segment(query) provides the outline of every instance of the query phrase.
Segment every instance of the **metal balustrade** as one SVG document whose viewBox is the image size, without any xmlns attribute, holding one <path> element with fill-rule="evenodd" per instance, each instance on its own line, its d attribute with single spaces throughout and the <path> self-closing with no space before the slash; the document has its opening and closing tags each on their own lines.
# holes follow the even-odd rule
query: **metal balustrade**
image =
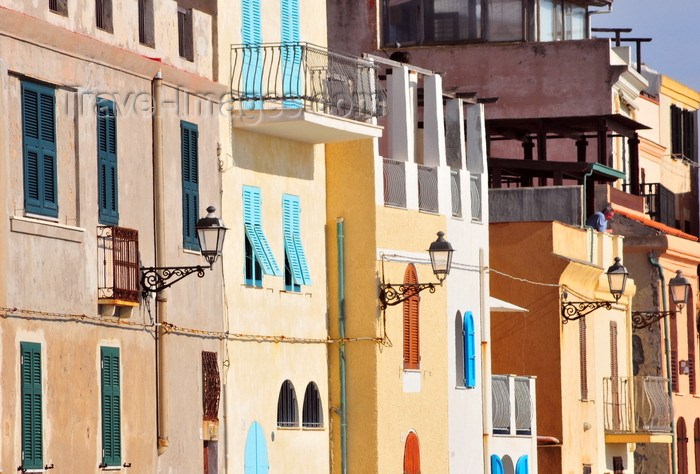
<svg viewBox="0 0 700 474">
<path fill-rule="evenodd" d="M 481 175 L 470 175 L 470 186 L 471 208 L 471 217 L 473 221 L 482 221 L 482 206 L 481 179 Z"/>
<path fill-rule="evenodd" d="M 406 208 L 406 183 L 405 162 L 388 159 L 383 159 L 384 191 L 384 199 L 385 205 L 403 208 Z"/>
<path fill-rule="evenodd" d="M 139 269 L 138 234 L 137 230 L 113 226 L 98 226 L 97 231 L 98 267 L 98 299 L 137 303 L 140 291 L 139 283 L 140 279 Z"/>
<path fill-rule="evenodd" d="M 510 434 L 511 428 L 511 406 L 509 382 L 509 377 L 506 375 L 492 375 L 492 421 L 494 434 Z"/>
<path fill-rule="evenodd" d="M 452 214 L 453 217 L 462 217 L 461 187 L 460 176 L 460 169 L 450 169 L 451 181 L 451 192 Z"/>
<path fill-rule="evenodd" d="M 421 165 L 417 165 L 418 181 L 419 207 L 421 211 L 437 213 L 439 208 L 438 203 L 438 183 L 437 168 Z"/>
<path fill-rule="evenodd" d="M 231 92 L 232 100 L 239 110 L 302 109 L 360 121 L 365 121 L 374 117 L 384 117 L 387 112 L 387 96 L 378 79 L 378 68 L 373 62 L 336 53 L 317 46 L 301 42 L 271 43 L 231 46 Z"/>
<path fill-rule="evenodd" d="M 668 379 L 660 377 L 642 376 L 635 377 L 608 377 L 603 379 L 604 392 L 605 430 L 612 433 L 666 433 L 671 432 L 669 396 L 667 390 Z"/>
<path fill-rule="evenodd" d="M 530 435 L 532 431 L 532 406 L 533 402 L 530 389 L 530 380 L 525 377 L 515 377 L 514 381 L 516 434 L 521 435 Z"/>
<path fill-rule="evenodd" d="M 508 375 L 492 375 L 492 422 L 494 435 L 512 435 L 529 436 L 533 435 L 533 427 L 534 397 L 532 393 L 531 383 L 533 383 L 529 377 Z"/>
</svg>

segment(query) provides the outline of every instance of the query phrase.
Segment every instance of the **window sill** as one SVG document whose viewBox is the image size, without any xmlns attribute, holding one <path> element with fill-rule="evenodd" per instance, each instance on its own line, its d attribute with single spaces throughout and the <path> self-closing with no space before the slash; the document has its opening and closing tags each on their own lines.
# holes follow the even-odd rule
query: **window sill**
<svg viewBox="0 0 700 474">
<path fill-rule="evenodd" d="M 302 431 L 315 431 L 319 432 L 325 431 L 325 427 L 302 427 Z"/>
<path fill-rule="evenodd" d="M 11 231 L 14 232 L 62 240 L 79 243 L 83 243 L 85 239 L 85 229 L 77 227 L 63 225 L 56 222 L 47 221 L 34 218 L 13 216 L 11 219 Z"/>
<path fill-rule="evenodd" d="M 277 430 L 286 431 L 301 431 L 300 427 L 299 426 L 293 427 L 284 427 L 276 426 Z"/>
<path fill-rule="evenodd" d="M 115 472 L 116 471 L 122 471 L 123 467 L 124 466 L 106 466 L 101 468 L 99 468 L 103 471 Z"/>
</svg>

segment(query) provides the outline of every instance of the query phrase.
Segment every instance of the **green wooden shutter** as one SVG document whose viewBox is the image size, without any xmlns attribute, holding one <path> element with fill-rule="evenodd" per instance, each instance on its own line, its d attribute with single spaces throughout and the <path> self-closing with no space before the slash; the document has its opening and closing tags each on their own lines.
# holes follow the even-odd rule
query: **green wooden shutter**
<svg viewBox="0 0 700 474">
<path fill-rule="evenodd" d="M 98 176 L 99 198 L 99 223 L 107 225 L 117 225 L 119 217 L 118 212 L 118 186 L 117 163 L 116 122 L 116 118 L 113 101 L 98 98 L 97 105 L 97 131 L 98 153 Z"/>
<path fill-rule="evenodd" d="M 300 201 L 298 196 L 283 194 L 283 225 L 285 249 L 287 253 L 291 268 L 294 283 L 298 285 L 311 285 L 311 281 L 310 274 L 301 240 L 300 231 Z"/>
<path fill-rule="evenodd" d="M 52 217 L 58 217 L 58 209 L 56 184 L 55 91 L 51 88 L 30 82 L 22 82 L 22 89 L 24 182 L 25 194 L 25 208 L 27 212 Z"/>
<path fill-rule="evenodd" d="M 111 347 L 101 347 L 101 371 L 102 393 L 102 437 L 103 447 L 102 464 L 108 466 L 121 466 L 121 440 L 120 385 L 120 363 L 119 348 Z"/>
<path fill-rule="evenodd" d="M 244 228 L 253 248 L 257 260 L 262 268 L 264 274 L 276 276 L 283 276 L 275 259 L 268 242 L 262 230 L 261 221 L 261 197 L 259 188 L 250 186 L 244 186 L 243 191 L 244 223 Z"/>
<path fill-rule="evenodd" d="M 42 386 L 41 359 L 41 347 L 40 343 L 20 342 L 21 360 L 21 383 L 22 449 L 21 460 L 23 469 L 38 469 L 43 468 L 43 453 Z"/>
<path fill-rule="evenodd" d="M 184 248 L 192 250 L 199 251 L 200 249 L 198 238 L 196 233 L 195 226 L 198 220 L 199 206 L 198 171 L 198 130 L 197 125 L 182 121 L 181 126 L 182 165 L 183 229 L 183 244 Z"/>
</svg>

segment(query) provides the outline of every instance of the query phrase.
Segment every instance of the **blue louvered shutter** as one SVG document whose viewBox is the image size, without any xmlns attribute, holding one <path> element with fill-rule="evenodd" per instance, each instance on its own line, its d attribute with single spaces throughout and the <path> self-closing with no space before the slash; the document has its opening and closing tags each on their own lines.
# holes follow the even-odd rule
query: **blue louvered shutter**
<svg viewBox="0 0 700 474">
<path fill-rule="evenodd" d="M 121 423 L 120 400 L 120 363 L 119 348 L 111 347 L 101 347 L 102 417 L 102 443 L 103 449 L 102 464 L 108 466 L 121 466 Z"/>
<path fill-rule="evenodd" d="M 465 359 L 464 363 L 465 371 L 465 382 L 466 386 L 471 388 L 476 386 L 476 355 L 474 321 L 472 312 L 467 311 L 464 315 L 464 337 Z"/>
<path fill-rule="evenodd" d="M 503 464 L 501 460 L 497 455 L 493 454 L 491 457 L 491 474 L 504 474 L 504 469 Z"/>
<path fill-rule="evenodd" d="M 288 257 L 294 282 L 296 285 L 311 285 L 311 278 L 301 240 L 300 221 L 300 201 L 298 196 L 283 194 L 283 225 L 285 249 Z"/>
<path fill-rule="evenodd" d="M 246 47 L 243 54 L 243 88 L 244 98 L 257 99 L 249 102 L 245 105 L 249 108 L 260 108 L 261 104 L 259 102 L 262 90 L 262 81 L 263 63 L 261 43 L 262 43 L 261 12 L 260 0 L 242 0 L 242 23 L 241 30 L 242 42 Z"/>
<path fill-rule="evenodd" d="M 21 359 L 21 414 L 22 420 L 21 433 L 21 442 L 22 446 L 21 461 L 23 469 L 43 469 L 43 433 L 42 410 L 42 389 L 41 344 L 21 341 L 20 345 Z"/>
<path fill-rule="evenodd" d="M 197 125 L 182 121 L 181 126 L 182 170 L 182 189 L 183 248 L 198 251 L 200 248 L 195 226 L 198 220 L 199 210 L 198 161 L 198 130 Z"/>
<path fill-rule="evenodd" d="M 265 438 L 262 428 L 258 422 L 253 422 L 248 431 L 245 448 L 244 459 L 244 474 L 265 474 L 269 472 L 269 464 Z"/>
<path fill-rule="evenodd" d="M 516 474 L 529 474 L 529 459 L 528 455 L 525 455 L 520 457 L 516 465 Z"/>
<path fill-rule="evenodd" d="M 24 181 L 25 193 L 25 208 L 26 212 L 52 217 L 58 217 L 56 162 L 55 109 L 55 92 L 52 88 L 29 82 L 22 82 L 22 89 Z"/>
<path fill-rule="evenodd" d="M 268 242 L 262 230 L 261 221 L 261 196 L 259 188 L 250 186 L 244 186 L 243 191 L 244 223 L 245 232 L 253 248 L 254 254 L 262 269 L 264 274 L 276 276 L 281 276 L 282 274 L 272 252 Z"/>
<path fill-rule="evenodd" d="M 97 104 L 97 127 L 98 163 L 99 223 L 107 225 L 117 225 L 119 217 L 118 212 L 118 186 L 117 163 L 116 122 L 116 118 L 113 101 L 98 99 Z"/>
<path fill-rule="evenodd" d="M 299 0 L 281 0 L 281 36 L 282 44 L 281 48 L 282 66 L 283 93 L 286 98 L 296 99 L 301 97 L 301 66 L 303 50 L 299 43 L 300 39 L 300 23 Z M 285 101 L 285 106 L 292 107 L 296 107 L 300 105 L 299 101 L 295 100 L 289 101 Z"/>
</svg>

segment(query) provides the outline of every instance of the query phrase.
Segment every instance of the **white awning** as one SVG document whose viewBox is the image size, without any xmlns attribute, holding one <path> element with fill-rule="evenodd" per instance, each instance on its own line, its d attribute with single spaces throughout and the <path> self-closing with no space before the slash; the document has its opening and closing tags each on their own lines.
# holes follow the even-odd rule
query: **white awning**
<svg viewBox="0 0 700 474">
<path fill-rule="evenodd" d="M 502 312 L 529 312 L 529 310 L 507 302 L 496 298 L 489 295 L 489 303 L 491 311 Z"/>
</svg>

